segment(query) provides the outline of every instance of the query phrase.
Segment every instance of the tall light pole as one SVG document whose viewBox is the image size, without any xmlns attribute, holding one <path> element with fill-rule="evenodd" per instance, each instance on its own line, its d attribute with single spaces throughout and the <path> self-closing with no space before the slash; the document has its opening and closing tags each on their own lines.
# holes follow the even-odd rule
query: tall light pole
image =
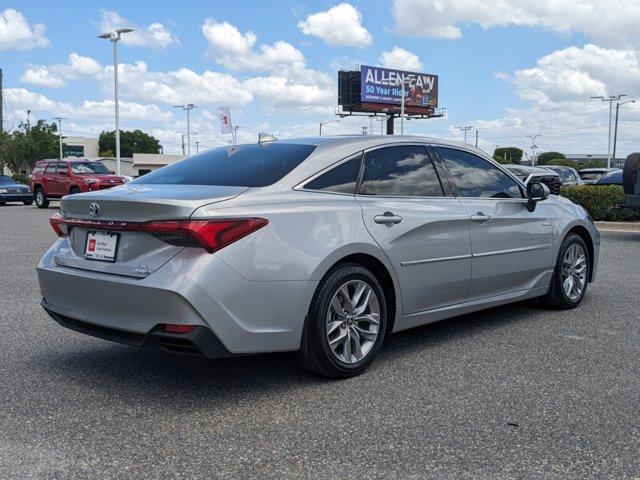
<svg viewBox="0 0 640 480">
<path fill-rule="evenodd" d="M 535 134 L 533 135 L 528 135 L 529 139 L 530 137 L 532 141 L 531 148 L 532 152 L 531 163 L 532 166 L 535 166 L 535 148 L 536 150 L 537 146 L 535 143 L 535 139 L 540 136 L 543 136 L 540 134 Z"/>
<path fill-rule="evenodd" d="M 467 143 L 467 132 L 474 128 L 472 127 L 474 126 L 470 125 L 468 126 L 458 127 L 454 127 L 464 132 L 464 143 Z"/>
<path fill-rule="evenodd" d="M 196 106 L 196 105 L 189 103 L 190 104 L 182 105 L 174 105 L 175 108 L 180 108 L 185 111 L 187 112 L 187 156 L 190 156 L 190 110 L 197 107 Z"/>
<path fill-rule="evenodd" d="M 612 157 L 614 161 L 616 157 L 617 136 L 618 126 L 619 111 L 619 107 L 627 103 L 634 103 L 637 101 L 635 100 L 627 100 L 623 102 L 617 102 L 616 105 L 616 109 L 614 129 L 613 148 Z"/>
<path fill-rule="evenodd" d="M 339 120 L 329 120 L 331 121 L 320 122 L 319 125 L 319 136 L 322 136 L 322 129 L 323 125 L 334 123 L 338 123 L 341 121 Z"/>
<path fill-rule="evenodd" d="M 54 120 L 56 120 L 58 124 L 59 138 L 59 157 L 61 161 L 63 158 L 63 145 L 62 138 L 63 140 L 62 133 L 62 120 L 67 119 L 66 117 L 54 117 Z"/>
<path fill-rule="evenodd" d="M 612 106 L 614 101 L 619 101 L 622 97 L 627 96 L 624 94 L 617 95 L 609 95 L 608 97 L 602 96 L 592 96 L 591 99 L 599 99 L 603 101 L 609 102 L 609 118 L 608 139 L 607 162 L 607 168 L 611 168 L 611 141 L 612 119 Z"/>
<path fill-rule="evenodd" d="M 238 125 L 235 125 L 233 128 L 233 139 L 234 145 L 237 145 L 237 130 L 242 127 Z"/>
<path fill-rule="evenodd" d="M 119 69 L 118 64 L 117 44 L 121 39 L 121 34 L 132 32 L 134 29 L 126 28 L 116 29 L 116 30 L 99 35 L 98 38 L 107 39 L 113 43 L 114 73 L 114 92 L 115 114 L 115 132 L 116 166 L 116 171 L 117 175 L 121 175 L 120 146 L 119 110 L 119 95 L 118 72 Z"/>
<path fill-rule="evenodd" d="M 201 142 L 197 141 L 195 142 L 196 146 L 196 154 L 200 153 L 199 152 L 199 143 Z"/>
</svg>

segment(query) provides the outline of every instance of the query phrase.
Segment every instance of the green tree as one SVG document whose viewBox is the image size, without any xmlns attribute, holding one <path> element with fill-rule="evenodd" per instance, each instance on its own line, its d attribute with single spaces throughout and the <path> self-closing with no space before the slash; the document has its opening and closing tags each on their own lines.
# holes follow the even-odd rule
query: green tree
<svg viewBox="0 0 640 480">
<path fill-rule="evenodd" d="M 120 130 L 120 152 L 122 157 L 132 157 L 134 153 L 159 153 L 161 148 L 158 140 L 140 130 L 126 131 Z M 115 151 L 115 131 L 108 132 L 102 131 L 99 137 L 99 151 L 102 156 L 112 156 Z M 112 155 L 102 155 L 110 153 Z"/>
<path fill-rule="evenodd" d="M 494 160 L 500 163 L 507 164 L 518 164 L 522 161 L 523 151 L 516 147 L 503 147 L 501 148 L 496 148 L 493 155 Z"/>
<path fill-rule="evenodd" d="M 577 170 L 581 167 L 578 163 L 571 160 L 559 158 L 549 160 L 545 165 L 565 166 L 573 168 Z"/>
<path fill-rule="evenodd" d="M 539 155 L 536 163 L 539 165 L 544 165 L 548 163 L 552 160 L 559 159 L 566 159 L 565 155 L 559 152 L 550 151 L 548 152 L 544 152 Z"/>
<path fill-rule="evenodd" d="M 19 172 L 22 170 L 30 172 L 37 161 L 47 158 L 57 158 L 59 154 L 59 141 L 57 133 L 57 127 L 55 123 L 48 123 L 40 118 L 35 125 L 30 125 L 26 123 L 21 123 L 17 129 L 5 139 L 3 146 L 4 148 L 4 159 L 9 168 L 14 172 Z"/>
<path fill-rule="evenodd" d="M 606 167 L 606 160 L 590 159 L 579 167 L 578 169 L 591 168 L 602 168 Z"/>
</svg>

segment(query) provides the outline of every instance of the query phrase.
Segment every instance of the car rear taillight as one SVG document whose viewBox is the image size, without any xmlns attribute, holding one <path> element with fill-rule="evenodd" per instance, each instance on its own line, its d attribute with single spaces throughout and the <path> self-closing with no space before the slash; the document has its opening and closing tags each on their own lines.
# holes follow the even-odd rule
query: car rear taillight
<svg viewBox="0 0 640 480">
<path fill-rule="evenodd" d="M 261 218 L 220 219 L 214 220 L 170 220 L 143 222 L 127 222 L 74 219 L 68 219 L 57 213 L 51 217 L 50 222 L 55 232 L 61 237 L 68 236 L 72 227 L 79 227 L 110 231 L 138 231 L 148 233 L 167 243 L 178 246 L 194 246 L 204 248 L 207 252 L 212 253 L 244 237 L 268 224 L 268 220 Z"/>
<path fill-rule="evenodd" d="M 175 333 L 180 334 L 189 333 L 195 329 L 196 327 L 197 326 L 193 325 L 171 324 L 165 324 L 164 326 L 164 330 L 168 333 Z"/>
</svg>

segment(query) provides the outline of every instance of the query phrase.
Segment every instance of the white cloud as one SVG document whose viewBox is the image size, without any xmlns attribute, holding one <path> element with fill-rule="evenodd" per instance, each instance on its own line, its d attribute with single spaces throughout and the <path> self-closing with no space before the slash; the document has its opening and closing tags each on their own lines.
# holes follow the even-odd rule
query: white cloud
<svg viewBox="0 0 640 480">
<path fill-rule="evenodd" d="M 152 104 L 141 104 L 136 102 L 120 101 L 119 106 L 121 116 L 126 119 L 159 122 L 169 121 L 172 117 L 170 113 L 162 110 L 157 106 Z M 80 107 L 73 109 L 76 117 L 87 117 L 108 118 L 113 116 L 115 105 L 113 100 L 109 100 L 95 101 L 85 100 Z"/>
<path fill-rule="evenodd" d="M 571 47 L 556 51 L 539 59 L 535 67 L 515 71 L 509 78 L 516 87 L 516 93 L 522 98 L 532 102 L 535 106 L 549 110 L 561 108 L 573 102 L 583 105 L 591 96 L 625 93 L 630 94 L 640 91 L 640 59 L 633 50 L 619 50 L 602 48 L 592 44 L 587 44 L 583 48 Z"/>
<path fill-rule="evenodd" d="M 298 22 L 298 28 L 306 35 L 316 36 L 322 39 L 326 44 L 334 46 L 340 45 L 349 46 L 363 47 L 371 44 L 373 40 L 367 29 L 362 26 L 362 17 L 359 11 L 355 7 L 348 3 L 342 3 L 325 11 L 315 13 L 308 16 L 306 20 Z"/>
<path fill-rule="evenodd" d="M 145 46 L 163 49 L 174 44 L 179 44 L 179 40 L 161 23 L 152 23 L 146 27 L 138 26 L 121 16 L 116 12 L 103 9 L 101 12 L 101 17 L 96 26 L 102 34 L 120 28 L 131 28 L 135 31 L 128 33 L 122 35 L 122 42 L 129 45 L 140 46 Z"/>
<path fill-rule="evenodd" d="M 423 67 L 422 63 L 417 55 L 402 48 L 395 47 L 390 51 L 383 51 L 380 56 L 379 60 L 382 67 L 399 69 L 413 71 L 420 71 Z"/>
<path fill-rule="evenodd" d="M 264 104 L 268 107 L 291 110 L 308 110 L 326 113 L 330 113 L 336 101 L 337 93 L 335 85 L 328 77 L 322 77 L 313 81 L 295 80 L 280 76 L 271 76 L 267 77 L 253 77 L 244 82 L 245 88 Z"/>
<path fill-rule="evenodd" d="M 22 13 L 12 8 L 6 8 L 0 15 L 0 50 L 6 50 L 13 49 L 22 50 L 39 47 L 46 47 L 50 45 L 50 41 L 45 35 L 45 26 L 41 23 L 37 23 L 30 25 Z"/>
<path fill-rule="evenodd" d="M 475 23 L 485 29 L 510 25 L 545 28 L 560 33 L 580 32 L 606 45 L 619 46 L 629 43 L 638 44 L 637 26 L 640 21 L 640 2 L 630 2 L 626 0 L 564 0 L 560 1 L 520 0 L 445 0 L 394 0 L 393 12 L 396 23 L 395 31 L 399 34 L 410 36 L 421 36 L 454 39 L 462 35 L 460 25 Z"/>
<path fill-rule="evenodd" d="M 217 62 L 231 70 L 269 71 L 297 64 L 303 65 L 305 60 L 303 54 L 289 43 L 282 41 L 278 41 L 271 45 L 265 44 L 260 45 L 257 51 L 253 50 L 257 39 L 256 35 L 249 31 L 243 34 L 233 25 L 227 22 L 219 23 L 212 19 L 206 19 L 202 27 L 203 34 L 209 43 L 210 49 L 209 55 Z"/>
<path fill-rule="evenodd" d="M 59 88 L 65 86 L 68 80 L 75 80 L 82 77 L 89 76 L 94 76 L 103 71 L 103 68 L 97 61 L 90 57 L 81 56 L 76 53 L 70 54 L 68 63 L 49 66 L 34 65 L 30 65 L 20 78 L 22 82 L 53 88 Z"/>
</svg>

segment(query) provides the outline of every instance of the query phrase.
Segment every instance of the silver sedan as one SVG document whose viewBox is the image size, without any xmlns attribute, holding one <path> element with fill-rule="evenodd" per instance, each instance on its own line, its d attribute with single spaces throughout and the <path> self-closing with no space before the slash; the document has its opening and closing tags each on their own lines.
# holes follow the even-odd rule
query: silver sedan
<svg viewBox="0 0 640 480">
<path fill-rule="evenodd" d="M 349 136 L 277 140 L 268 137 L 255 144 L 216 148 L 163 168 L 117 188 L 64 197 L 51 223 L 59 238 L 37 265 L 44 309 L 62 326 L 91 335 L 136 346 L 154 346 L 171 352 L 202 355 L 210 358 L 280 351 L 296 351 L 305 367 L 329 377 L 346 377 L 360 373 L 372 363 L 387 334 L 482 309 L 536 297 L 556 308 L 574 308 L 580 303 L 597 268 L 600 236 L 585 209 L 550 193 L 533 175 L 525 183 L 473 146 L 412 136 Z"/>
</svg>

